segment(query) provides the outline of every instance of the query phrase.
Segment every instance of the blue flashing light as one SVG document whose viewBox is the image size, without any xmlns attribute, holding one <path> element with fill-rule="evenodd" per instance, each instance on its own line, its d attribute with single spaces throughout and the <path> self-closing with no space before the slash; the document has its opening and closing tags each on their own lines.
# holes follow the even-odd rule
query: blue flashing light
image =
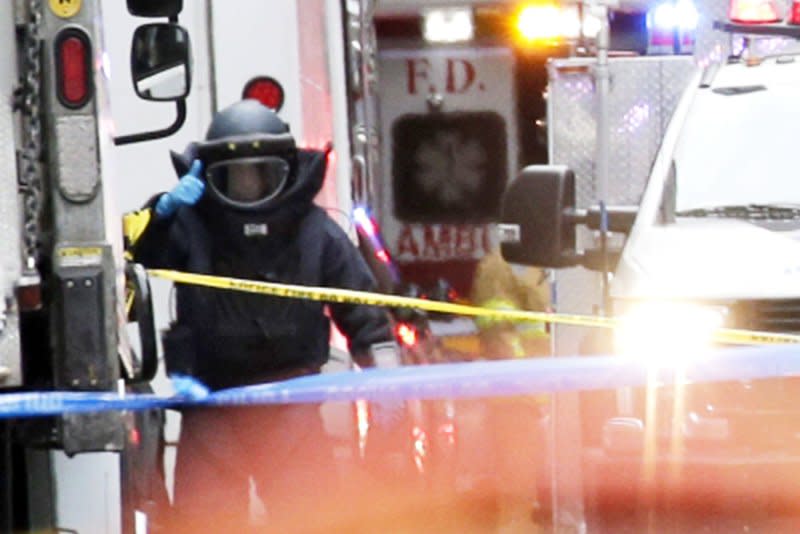
<svg viewBox="0 0 800 534">
<path fill-rule="evenodd" d="M 647 20 L 647 28 L 659 31 L 670 31 L 679 28 L 685 31 L 692 31 L 696 29 L 699 18 L 699 14 L 695 5 L 691 0 L 678 0 L 674 2 L 670 1 L 661 3 L 657 5 L 648 13 Z"/>
</svg>

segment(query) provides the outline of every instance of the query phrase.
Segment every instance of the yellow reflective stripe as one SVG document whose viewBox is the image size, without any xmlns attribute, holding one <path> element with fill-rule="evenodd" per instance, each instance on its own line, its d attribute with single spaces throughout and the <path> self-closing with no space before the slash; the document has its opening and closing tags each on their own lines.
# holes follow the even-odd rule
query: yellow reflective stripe
<svg viewBox="0 0 800 534">
<path fill-rule="evenodd" d="M 127 213 L 123 217 L 123 232 L 126 242 L 126 248 L 134 246 L 150 223 L 152 218 L 152 211 L 150 208 Z"/>
<path fill-rule="evenodd" d="M 476 317 L 492 317 L 506 320 L 539 322 L 577 326 L 612 328 L 617 324 L 617 319 L 605 317 L 518 310 L 496 310 L 473 306 L 415 298 L 344 289 L 272 283 L 158 269 L 148 270 L 150 275 L 179 283 L 289 298 L 299 298 L 318 301 L 392 307 L 421 309 L 427 311 Z M 716 332 L 715 340 L 720 342 L 742 344 L 769 344 L 800 343 L 800 335 L 733 329 L 721 329 Z"/>
</svg>

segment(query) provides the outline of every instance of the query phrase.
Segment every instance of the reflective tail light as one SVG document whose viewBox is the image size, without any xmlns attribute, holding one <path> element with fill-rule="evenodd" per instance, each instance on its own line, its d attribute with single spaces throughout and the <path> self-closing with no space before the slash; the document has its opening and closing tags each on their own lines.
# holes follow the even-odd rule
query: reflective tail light
<svg viewBox="0 0 800 534">
<path fill-rule="evenodd" d="M 82 31 L 75 28 L 70 28 L 60 32 L 55 41 L 56 73 L 56 90 L 59 101 L 66 107 L 74 109 L 80 108 L 87 104 L 92 95 L 91 43 L 87 35 Z"/>
</svg>

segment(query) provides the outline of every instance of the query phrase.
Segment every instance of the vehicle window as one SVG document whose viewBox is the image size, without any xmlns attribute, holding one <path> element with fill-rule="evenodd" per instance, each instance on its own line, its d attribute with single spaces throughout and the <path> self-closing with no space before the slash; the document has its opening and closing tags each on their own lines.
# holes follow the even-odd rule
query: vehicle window
<svg viewBox="0 0 800 534">
<path fill-rule="evenodd" d="M 507 139 L 505 122 L 500 115 L 490 112 L 476 113 L 449 113 L 402 116 L 393 126 L 394 152 L 392 173 L 395 215 L 404 222 L 445 223 L 481 223 L 496 220 L 499 215 L 501 198 L 507 182 Z"/>
<path fill-rule="evenodd" d="M 722 84 L 714 90 L 702 90 L 695 101 L 684 126 L 675 156 L 675 162 L 678 168 L 676 206 L 678 212 L 707 208 L 755 204 L 800 203 L 800 188 L 797 141 L 800 131 L 800 80 L 795 66 L 774 64 L 762 66 L 766 80 L 762 83 Z"/>
</svg>

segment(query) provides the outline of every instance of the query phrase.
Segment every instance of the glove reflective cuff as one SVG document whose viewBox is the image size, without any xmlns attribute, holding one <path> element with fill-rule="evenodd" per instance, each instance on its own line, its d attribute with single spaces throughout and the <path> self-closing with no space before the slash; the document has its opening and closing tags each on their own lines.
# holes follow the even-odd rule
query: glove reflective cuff
<svg viewBox="0 0 800 534">
<path fill-rule="evenodd" d="M 370 346 L 369 353 L 375 367 L 378 368 L 395 368 L 401 366 L 401 356 L 398 344 L 391 341 L 387 342 L 377 343 Z"/>
</svg>

